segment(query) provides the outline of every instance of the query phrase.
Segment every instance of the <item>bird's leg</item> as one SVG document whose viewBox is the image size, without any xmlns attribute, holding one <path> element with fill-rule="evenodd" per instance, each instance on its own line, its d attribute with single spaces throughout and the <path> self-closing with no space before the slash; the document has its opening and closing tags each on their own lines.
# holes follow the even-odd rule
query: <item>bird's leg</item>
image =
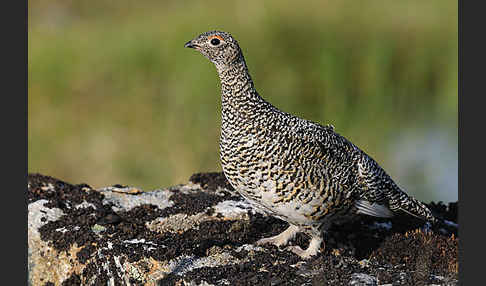
<svg viewBox="0 0 486 286">
<path fill-rule="evenodd" d="M 323 243 L 323 240 L 321 236 L 312 236 L 312 238 L 307 249 L 305 250 L 298 246 L 290 246 L 286 248 L 288 250 L 296 254 L 302 258 L 305 259 L 309 258 L 314 255 L 316 255 L 319 251 L 321 243 Z"/>
<path fill-rule="evenodd" d="M 286 245 L 290 239 L 291 240 L 299 231 L 299 227 L 291 224 L 290 225 L 286 230 L 279 234 L 275 236 L 261 239 L 256 242 L 257 245 L 262 245 L 268 243 L 274 244 L 278 247 L 282 245 Z"/>
</svg>

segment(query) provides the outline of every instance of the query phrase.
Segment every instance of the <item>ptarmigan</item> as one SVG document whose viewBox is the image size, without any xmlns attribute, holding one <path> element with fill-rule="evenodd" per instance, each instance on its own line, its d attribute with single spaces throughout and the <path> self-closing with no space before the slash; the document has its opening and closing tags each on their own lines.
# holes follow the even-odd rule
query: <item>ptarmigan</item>
<svg viewBox="0 0 486 286">
<path fill-rule="evenodd" d="M 392 217 L 394 213 L 400 210 L 430 222 L 436 222 L 435 218 L 426 206 L 400 189 L 383 169 L 369 156 L 345 138 L 335 132 L 332 126 L 325 126 L 300 118 L 279 110 L 261 97 L 256 90 L 250 76 L 241 50 L 236 40 L 229 33 L 218 31 L 212 31 L 201 34 L 185 44 L 185 47 L 192 48 L 200 52 L 215 65 L 220 79 L 222 94 L 222 120 L 220 140 L 220 154 L 223 172 L 234 189 L 257 208 L 289 223 L 288 229 L 276 236 L 259 240 L 257 244 L 272 243 L 278 246 L 284 245 L 299 232 L 307 233 L 311 238 L 309 246 L 305 251 L 298 246 L 289 246 L 290 250 L 303 258 L 307 258 L 318 253 L 323 239 L 323 234 L 334 221 L 343 221 L 355 217 L 360 213 L 380 217 Z"/>
</svg>

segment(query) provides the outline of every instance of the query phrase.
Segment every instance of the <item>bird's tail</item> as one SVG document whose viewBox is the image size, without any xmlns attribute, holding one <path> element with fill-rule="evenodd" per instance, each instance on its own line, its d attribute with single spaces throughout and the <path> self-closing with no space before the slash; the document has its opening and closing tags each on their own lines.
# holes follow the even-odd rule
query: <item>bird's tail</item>
<svg viewBox="0 0 486 286">
<path fill-rule="evenodd" d="M 416 199 L 408 195 L 404 192 L 400 190 L 399 192 L 394 192 L 395 195 L 389 200 L 390 209 L 394 211 L 399 210 L 403 211 L 413 216 L 431 223 L 434 224 L 438 222 L 437 218 L 433 215 L 429 208 L 424 204 Z"/>
</svg>

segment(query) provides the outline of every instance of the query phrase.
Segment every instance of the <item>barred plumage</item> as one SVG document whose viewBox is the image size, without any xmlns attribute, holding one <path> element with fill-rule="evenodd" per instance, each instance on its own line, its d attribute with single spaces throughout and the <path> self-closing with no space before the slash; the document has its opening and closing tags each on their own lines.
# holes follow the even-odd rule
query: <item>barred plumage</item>
<svg viewBox="0 0 486 286">
<path fill-rule="evenodd" d="M 384 217 L 393 216 L 393 212 L 400 210 L 433 223 L 435 219 L 427 207 L 401 190 L 381 167 L 369 156 L 345 138 L 334 131 L 332 125 L 325 126 L 300 118 L 279 110 L 261 97 L 256 90 L 250 76 L 241 50 L 235 39 L 228 33 L 217 31 L 202 33 L 184 46 L 196 49 L 214 63 L 217 69 L 221 83 L 222 97 L 222 121 L 220 143 L 220 154 L 223 171 L 230 184 L 244 197 L 256 207 L 272 215 L 287 221 L 290 225 L 286 231 L 274 237 L 261 239 L 258 243 L 272 243 L 279 246 L 286 244 L 298 231 L 311 235 L 311 243 L 305 251 L 294 245 L 288 249 L 304 258 L 310 257 L 318 252 L 322 239 L 322 233 L 328 229 L 332 222 L 351 219 L 358 213 Z"/>
</svg>

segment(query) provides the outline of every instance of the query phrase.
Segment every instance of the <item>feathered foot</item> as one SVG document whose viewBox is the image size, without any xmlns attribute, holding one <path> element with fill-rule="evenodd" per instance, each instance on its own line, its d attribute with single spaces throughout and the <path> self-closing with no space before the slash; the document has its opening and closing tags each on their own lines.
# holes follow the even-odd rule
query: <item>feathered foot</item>
<svg viewBox="0 0 486 286">
<path fill-rule="evenodd" d="M 266 244 L 268 243 L 273 244 L 279 247 L 288 243 L 288 241 L 295 237 L 295 235 L 299 232 L 299 228 L 298 227 L 294 225 L 290 225 L 286 230 L 279 234 L 275 236 L 261 239 L 256 242 L 257 245 L 261 245 Z"/>
<path fill-rule="evenodd" d="M 290 246 L 286 248 L 288 250 L 294 253 L 304 259 L 307 259 L 317 254 L 319 251 L 321 243 L 323 243 L 323 239 L 321 237 L 317 236 L 313 236 L 310 242 L 309 247 L 305 250 L 298 246 Z"/>
</svg>

